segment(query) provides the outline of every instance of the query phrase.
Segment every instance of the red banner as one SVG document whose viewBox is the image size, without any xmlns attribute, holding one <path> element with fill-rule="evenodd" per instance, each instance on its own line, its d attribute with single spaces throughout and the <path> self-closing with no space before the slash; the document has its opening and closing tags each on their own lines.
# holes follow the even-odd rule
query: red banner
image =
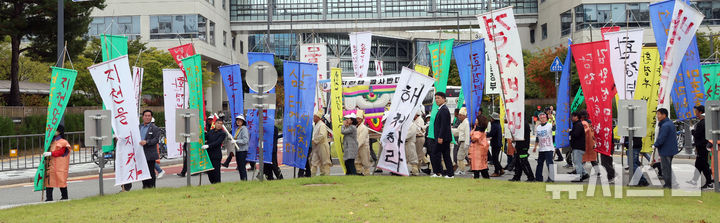
<svg viewBox="0 0 720 223">
<path fill-rule="evenodd" d="M 608 27 L 603 27 L 599 30 L 601 30 L 601 38 L 604 39 L 604 34 L 608 32 L 613 32 L 620 31 L 620 27 L 618 26 L 612 26 Z"/>
<path fill-rule="evenodd" d="M 183 59 L 189 56 L 195 55 L 195 51 L 193 46 L 191 42 L 187 44 L 168 49 L 171 55 L 179 66 L 181 70 L 185 73 L 185 70 L 183 69 L 182 60 Z"/>
<path fill-rule="evenodd" d="M 573 44 L 571 47 L 579 76 L 582 88 L 584 92 L 587 109 L 595 135 L 596 142 L 595 151 L 607 155 L 611 155 L 612 143 L 612 101 L 616 92 L 610 66 L 609 41 L 600 41 L 578 44 Z"/>
</svg>

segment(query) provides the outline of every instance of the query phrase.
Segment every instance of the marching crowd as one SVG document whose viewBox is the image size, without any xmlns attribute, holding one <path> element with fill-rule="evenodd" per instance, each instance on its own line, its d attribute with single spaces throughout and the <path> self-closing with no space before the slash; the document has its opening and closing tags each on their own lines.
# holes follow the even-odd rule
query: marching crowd
<svg viewBox="0 0 720 223">
<path fill-rule="evenodd" d="M 444 92 L 437 92 L 434 99 L 439 106 L 434 122 L 429 124 L 430 116 L 420 109 L 415 115 L 405 139 L 405 157 L 411 177 L 425 174 L 435 177 L 453 178 L 457 175 L 472 173 L 474 178 L 487 178 L 503 176 L 507 170 L 515 173 L 509 181 L 520 181 L 523 172 L 528 182 L 538 181 L 554 182 L 555 162 L 566 162 L 565 168 L 575 168 L 568 174 L 576 174 L 577 178 L 572 182 L 582 182 L 592 177 L 584 167 L 587 162 L 599 174 L 598 155 L 608 181 L 614 183 L 616 174 L 613 167 L 613 157 L 595 152 L 595 138 L 592 123 L 585 110 L 571 113 L 570 148 L 556 148 L 554 141 L 555 129 L 555 112 L 551 106 L 543 111 L 539 105 L 532 117 L 532 121 L 524 123 L 524 140 L 515 141 L 503 134 L 499 113 L 493 113 L 486 117 L 481 108 L 475 117 L 467 117 L 466 107 L 455 110 L 455 121 L 451 117 Z M 210 183 L 221 183 L 220 166 L 228 167 L 232 159 L 235 158 L 240 179 L 246 182 L 248 168 L 254 171 L 256 164 L 247 161 L 250 136 L 244 116 L 239 115 L 233 119 L 238 127 L 233 136 L 225 127 L 225 116 L 221 114 L 207 119 L 204 146 L 213 168 L 207 172 Z M 379 158 L 371 147 L 375 140 L 370 138 L 370 129 L 365 125 L 364 113 L 360 112 L 343 116 L 341 129 L 343 157 L 347 175 L 369 175 L 383 171 L 374 167 Z M 661 108 L 656 111 L 659 126 L 657 136 L 652 146 L 656 149 L 659 159 L 641 151 L 643 142 L 641 137 L 634 137 L 632 149 L 627 150 L 629 168 L 641 168 L 643 158 L 650 162 L 652 167 L 660 170 L 658 175 L 664 178 L 663 188 L 670 188 L 678 185 L 671 171 L 673 158 L 678 152 L 675 124 L 669 118 L 667 109 Z M 298 172 L 299 177 L 310 177 L 316 175 L 329 175 L 332 164 L 330 152 L 331 126 L 329 115 L 317 110 L 313 117 L 312 139 L 306 168 Z M 59 125 L 49 151 L 42 155 L 48 159 L 46 201 L 52 201 L 54 188 L 60 188 L 62 199 L 68 199 L 67 185 L 70 145 L 64 138 L 64 127 Z M 696 156 L 695 166 L 699 172 L 689 183 L 695 185 L 703 181 L 700 176 L 706 178 L 701 189 L 712 189 L 710 152 L 712 143 L 705 135 L 704 105 L 694 107 L 694 111 L 699 120 L 692 133 Z M 143 188 L 154 188 L 156 179 L 165 173 L 158 165 L 158 145 L 162 132 L 154 123 L 152 111 L 146 110 L 141 114 L 142 120 L 140 126 L 141 140 L 148 166 L 155 167 L 150 179 L 142 181 Z M 277 157 L 277 142 L 282 135 L 275 126 L 272 163 L 264 165 L 264 174 L 268 180 L 283 179 Z M 536 139 L 531 153 L 538 152 L 537 163 L 534 171 L 529 162 L 531 132 Z M 635 186 L 649 186 L 648 180 L 642 176 Z M 435 137 L 431 138 L 427 136 L 429 126 L 434 127 Z M 177 175 L 183 177 L 188 173 L 185 160 L 182 171 Z M 122 191 L 130 190 L 132 184 L 122 185 Z M 627 149 L 629 139 L 625 138 L 623 146 Z M 501 160 L 503 155 L 507 157 L 504 167 Z M 223 150 L 229 155 L 223 162 Z M 629 159 L 631 151 L 635 160 Z M 469 119 L 475 119 L 471 127 Z"/>
</svg>

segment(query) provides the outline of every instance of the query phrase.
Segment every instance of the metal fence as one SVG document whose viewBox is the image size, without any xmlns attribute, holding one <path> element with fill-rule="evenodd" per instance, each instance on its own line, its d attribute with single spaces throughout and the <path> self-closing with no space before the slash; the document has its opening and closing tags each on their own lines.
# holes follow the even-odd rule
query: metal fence
<svg viewBox="0 0 720 223">
<path fill-rule="evenodd" d="M 6 171 L 28 169 L 37 168 L 42 158 L 44 139 L 44 134 L 30 134 L 28 135 L 0 136 L 0 171 Z M 70 164 L 80 164 L 93 162 L 92 158 L 93 148 L 83 146 L 84 132 L 79 132 L 66 132 L 66 140 L 72 145 L 70 156 Z"/>
</svg>

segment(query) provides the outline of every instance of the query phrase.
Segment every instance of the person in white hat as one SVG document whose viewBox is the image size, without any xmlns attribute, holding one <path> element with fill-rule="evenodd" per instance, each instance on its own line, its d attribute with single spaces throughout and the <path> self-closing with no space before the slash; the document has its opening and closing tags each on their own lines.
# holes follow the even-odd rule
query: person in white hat
<svg viewBox="0 0 720 223">
<path fill-rule="evenodd" d="M 343 140 L 342 144 L 343 154 L 343 159 L 345 163 L 346 175 L 357 175 L 354 163 L 358 155 L 357 130 L 357 119 L 356 121 L 357 116 L 353 113 L 344 116 L 343 125 L 341 128 L 341 134 L 343 134 Z"/>
<path fill-rule="evenodd" d="M 236 159 L 237 169 L 239 173 L 241 181 L 247 181 L 246 161 L 248 149 L 249 137 L 249 132 L 246 125 L 246 120 L 242 114 L 241 114 L 237 116 L 236 115 L 235 120 L 237 128 L 233 136 L 233 139 L 230 143 L 234 141 L 237 146 L 233 145 L 225 148 L 229 151 L 235 151 L 233 152 L 229 152 L 229 154 L 222 166 L 227 167 L 232 159 L 234 154 Z"/>
<path fill-rule="evenodd" d="M 356 160 L 354 164 L 356 169 L 358 173 L 365 176 L 369 176 L 373 164 L 370 160 L 369 128 L 364 124 L 364 111 L 358 108 L 356 117 L 357 125 L 357 133 L 358 151 L 358 155 Z"/>
<path fill-rule="evenodd" d="M 313 125 L 312 146 L 312 150 L 310 156 L 311 163 L 312 169 L 311 173 L 319 173 L 324 176 L 330 175 L 330 168 L 332 165 L 330 154 L 329 139 L 328 135 L 327 126 L 321 120 L 323 112 L 321 111 L 316 111 L 313 118 L 314 126 Z"/>
<path fill-rule="evenodd" d="M 459 147 L 456 159 L 457 164 L 458 168 L 455 174 L 461 175 L 465 173 L 466 163 L 465 159 L 468 155 L 470 130 L 469 122 L 467 118 L 467 111 L 465 107 L 462 107 L 458 113 L 458 119 L 460 123 L 457 129 L 456 133 L 458 137 L 458 141 Z"/>
</svg>

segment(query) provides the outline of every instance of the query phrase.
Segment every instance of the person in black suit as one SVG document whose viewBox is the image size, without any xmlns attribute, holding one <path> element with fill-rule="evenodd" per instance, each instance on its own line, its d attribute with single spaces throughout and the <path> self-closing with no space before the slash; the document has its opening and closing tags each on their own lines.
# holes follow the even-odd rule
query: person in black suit
<svg viewBox="0 0 720 223">
<path fill-rule="evenodd" d="M 162 133 L 159 128 L 152 122 L 153 116 L 152 118 L 153 113 L 149 110 L 145 110 L 142 114 L 142 119 L 143 123 L 139 125 L 141 138 L 140 145 L 142 145 L 147 162 L 151 178 L 146 180 L 142 180 L 143 188 L 154 188 L 156 183 L 156 175 L 154 169 L 155 164 L 157 159 L 159 159 L 159 155 L 157 151 L 157 146 Z"/>
<path fill-rule="evenodd" d="M 446 178 L 454 178 L 453 163 L 451 156 L 450 145 L 452 140 L 451 125 L 451 119 L 449 110 L 445 104 L 446 102 L 446 96 L 444 92 L 437 92 L 435 95 L 435 101 L 439 106 L 433 125 L 434 127 L 434 135 L 436 143 L 431 153 L 431 161 L 434 174 L 430 177 L 440 177 L 443 171 L 441 159 L 444 160 L 445 166 L 445 172 L 444 174 Z"/>
<path fill-rule="evenodd" d="M 207 150 L 208 155 L 210 160 L 213 167 L 213 170 L 207 172 L 209 180 L 212 184 L 221 183 L 221 176 L 220 167 L 222 159 L 222 153 L 221 149 L 223 141 L 225 140 L 226 134 L 223 129 L 223 120 L 218 118 L 215 122 L 215 128 L 208 130 L 205 136 L 206 138 L 206 144 L 202 148 Z M 235 144 L 235 139 L 231 142 Z"/>
</svg>

